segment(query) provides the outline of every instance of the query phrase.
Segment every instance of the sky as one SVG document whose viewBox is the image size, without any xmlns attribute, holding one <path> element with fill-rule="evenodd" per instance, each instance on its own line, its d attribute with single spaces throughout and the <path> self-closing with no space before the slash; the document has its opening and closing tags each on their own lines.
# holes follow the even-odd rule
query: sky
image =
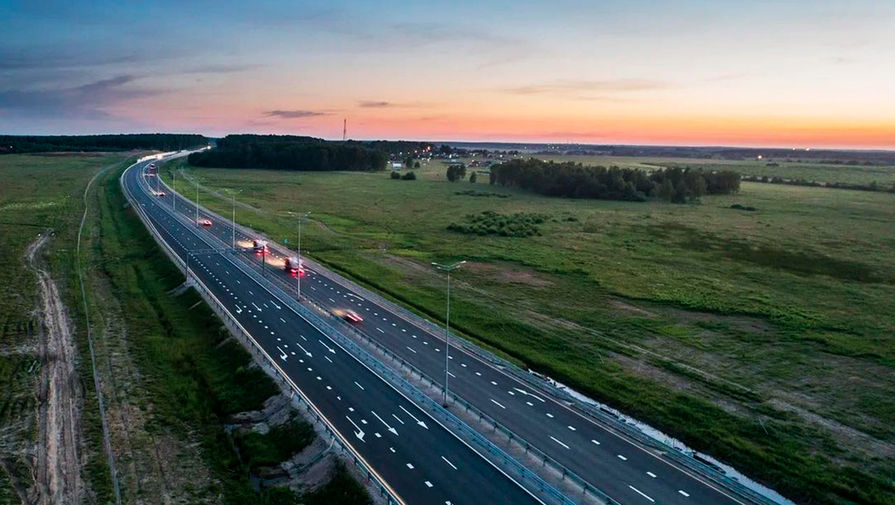
<svg viewBox="0 0 895 505">
<path fill-rule="evenodd" d="M 0 0 L 0 134 L 73 134 L 139 132 L 194 132 L 214 136 L 246 132 L 309 135 L 331 139 L 341 139 L 343 119 L 348 119 L 348 138 L 634 144 L 876 148 L 895 148 L 895 0 L 767 0 L 413 1 L 166 1 Z"/>
</svg>

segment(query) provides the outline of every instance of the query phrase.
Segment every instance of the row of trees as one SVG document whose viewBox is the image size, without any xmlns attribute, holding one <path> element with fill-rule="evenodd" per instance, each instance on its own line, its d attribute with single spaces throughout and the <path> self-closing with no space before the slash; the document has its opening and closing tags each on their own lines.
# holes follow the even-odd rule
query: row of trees
<svg viewBox="0 0 895 505">
<path fill-rule="evenodd" d="M 614 200 L 643 201 L 650 197 L 663 199 L 674 202 L 683 202 L 696 199 L 707 194 L 730 194 L 739 190 L 740 178 L 738 173 L 731 171 L 707 171 L 689 168 L 669 168 L 648 172 L 644 170 L 617 167 L 587 166 L 571 162 L 546 162 L 534 159 L 522 160 L 516 159 L 491 167 L 490 183 L 520 188 L 551 196 Z"/>
<path fill-rule="evenodd" d="M 862 191 L 877 191 L 895 193 L 895 181 L 888 186 L 875 181 L 865 184 L 856 183 L 834 182 L 821 182 L 799 178 L 795 179 L 789 179 L 778 177 L 757 176 L 751 175 L 745 175 L 741 177 L 745 181 L 802 186 L 831 188 L 840 189 L 848 189 Z"/>
<path fill-rule="evenodd" d="M 337 170 L 364 171 L 375 171 L 384 170 L 387 162 L 387 155 L 382 151 L 365 147 L 357 143 L 330 142 L 310 137 L 264 136 L 248 135 L 231 135 L 217 142 L 217 148 L 189 155 L 189 163 L 196 166 L 231 168 L 263 168 L 280 170 L 320 171 Z"/>
<path fill-rule="evenodd" d="M 0 136 L 0 154 L 44 152 L 122 151 L 139 149 L 169 151 L 186 149 L 205 145 L 209 142 L 206 137 L 196 134 L 166 134 L 156 133 L 151 134 L 86 135 L 82 136 Z"/>
</svg>

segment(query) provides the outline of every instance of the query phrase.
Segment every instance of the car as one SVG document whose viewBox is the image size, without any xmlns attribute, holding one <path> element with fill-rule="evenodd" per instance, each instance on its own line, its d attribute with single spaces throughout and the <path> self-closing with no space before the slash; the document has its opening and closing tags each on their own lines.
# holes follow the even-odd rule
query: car
<svg viewBox="0 0 895 505">
<path fill-rule="evenodd" d="M 256 253 L 265 254 L 269 254 L 269 250 L 268 241 L 264 240 L 257 239 L 253 241 L 253 248 Z"/>
<path fill-rule="evenodd" d="M 156 196 L 161 197 L 167 196 L 165 191 L 158 191 L 157 193 L 156 191 Z"/>
<path fill-rule="evenodd" d="M 304 277 L 305 275 L 305 270 L 301 262 L 298 258 L 293 256 L 294 257 L 287 257 L 284 262 L 284 270 L 290 273 L 293 277 L 297 276 Z"/>
<path fill-rule="evenodd" d="M 201 218 L 203 219 L 199 219 L 198 223 L 202 226 L 206 226 L 207 227 L 212 226 L 212 222 L 211 220 L 206 218 Z"/>
<path fill-rule="evenodd" d="M 344 319 L 352 323 L 359 323 L 363 321 L 362 317 L 354 311 L 349 309 L 344 311 L 343 316 Z"/>
</svg>

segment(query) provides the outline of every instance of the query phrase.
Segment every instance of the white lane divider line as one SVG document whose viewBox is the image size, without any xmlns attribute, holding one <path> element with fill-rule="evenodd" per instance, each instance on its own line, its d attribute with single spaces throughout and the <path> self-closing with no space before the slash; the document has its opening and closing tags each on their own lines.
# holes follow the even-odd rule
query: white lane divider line
<svg viewBox="0 0 895 505">
<path fill-rule="evenodd" d="M 630 485 L 628 487 L 640 495 L 648 500 L 653 503 L 656 501 L 650 497 L 636 488 Z"/>
<path fill-rule="evenodd" d="M 451 461 L 449 461 L 446 457 L 442 456 L 441 457 L 449 466 L 455 470 L 459 470 L 458 469 Z"/>
<path fill-rule="evenodd" d="M 354 381 L 354 384 L 359 388 L 362 390 L 366 390 L 356 381 Z"/>
<path fill-rule="evenodd" d="M 624 456 L 619 454 L 619 455 L 616 456 L 623 461 L 627 461 L 627 458 Z"/>
<path fill-rule="evenodd" d="M 552 440 L 566 449 L 569 449 L 569 446 L 558 439 L 552 436 L 549 437 L 552 439 Z"/>
<path fill-rule="evenodd" d="M 653 473 L 649 471 L 645 472 L 652 478 L 656 478 L 657 477 L 656 474 Z"/>
<path fill-rule="evenodd" d="M 500 408 L 505 409 L 506 407 L 495 400 L 494 399 L 490 399 L 491 402 L 499 406 Z"/>
<path fill-rule="evenodd" d="M 679 493 L 685 497 L 689 497 L 690 495 L 686 492 L 682 490 L 678 490 Z"/>
<path fill-rule="evenodd" d="M 592 439 L 591 442 L 598 446 L 601 445 L 599 441 Z"/>
</svg>

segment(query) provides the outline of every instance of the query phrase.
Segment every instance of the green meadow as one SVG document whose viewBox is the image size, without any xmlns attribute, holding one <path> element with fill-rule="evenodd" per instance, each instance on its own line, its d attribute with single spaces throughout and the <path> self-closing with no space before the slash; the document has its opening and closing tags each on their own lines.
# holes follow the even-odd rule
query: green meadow
<svg viewBox="0 0 895 505">
<path fill-rule="evenodd" d="M 192 178 L 202 185 L 202 203 L 229 217 L 231 206 L 225 191 L 237 190 L 237 220 L 280 241 L 295 242 L 297 226 L 293 213 L 311 211 L 311 221 L 303 227 L 302 245 L 310 256 L 428 317 L 441 319 L 444 306 L 444 278 L 428 267 L 431 261 L 468 260 L 456 275 L 451 324 L 468 337 L 528 367 L 546 373 L 706 451 L 797 501 L 820 503 L 895 503 L 895 345 L 895 194 L 749 183 L 735 196 L 704 197 L 700 204 L 641 203 L 550 198 L 489 185 L 483 173 L 476 182 L 447 183 L 442 163 L 433 161 L 418 169 L 418 181 L 391 180 L 387 173 L 300 172 L 168 167 L 162 173 L 169 180 L 174 168 L 181 191 Z M 500 234 L 499 228 L 533 215 L 546 217 L 534 233 Z M 626 158 L 626 166 L 654 166 L 658 160 Z M 816 180 L 826 173 L 799 166 Z M 730 207 L 735 204 L 756 209 L 752 212 Z"/>
</svg>

